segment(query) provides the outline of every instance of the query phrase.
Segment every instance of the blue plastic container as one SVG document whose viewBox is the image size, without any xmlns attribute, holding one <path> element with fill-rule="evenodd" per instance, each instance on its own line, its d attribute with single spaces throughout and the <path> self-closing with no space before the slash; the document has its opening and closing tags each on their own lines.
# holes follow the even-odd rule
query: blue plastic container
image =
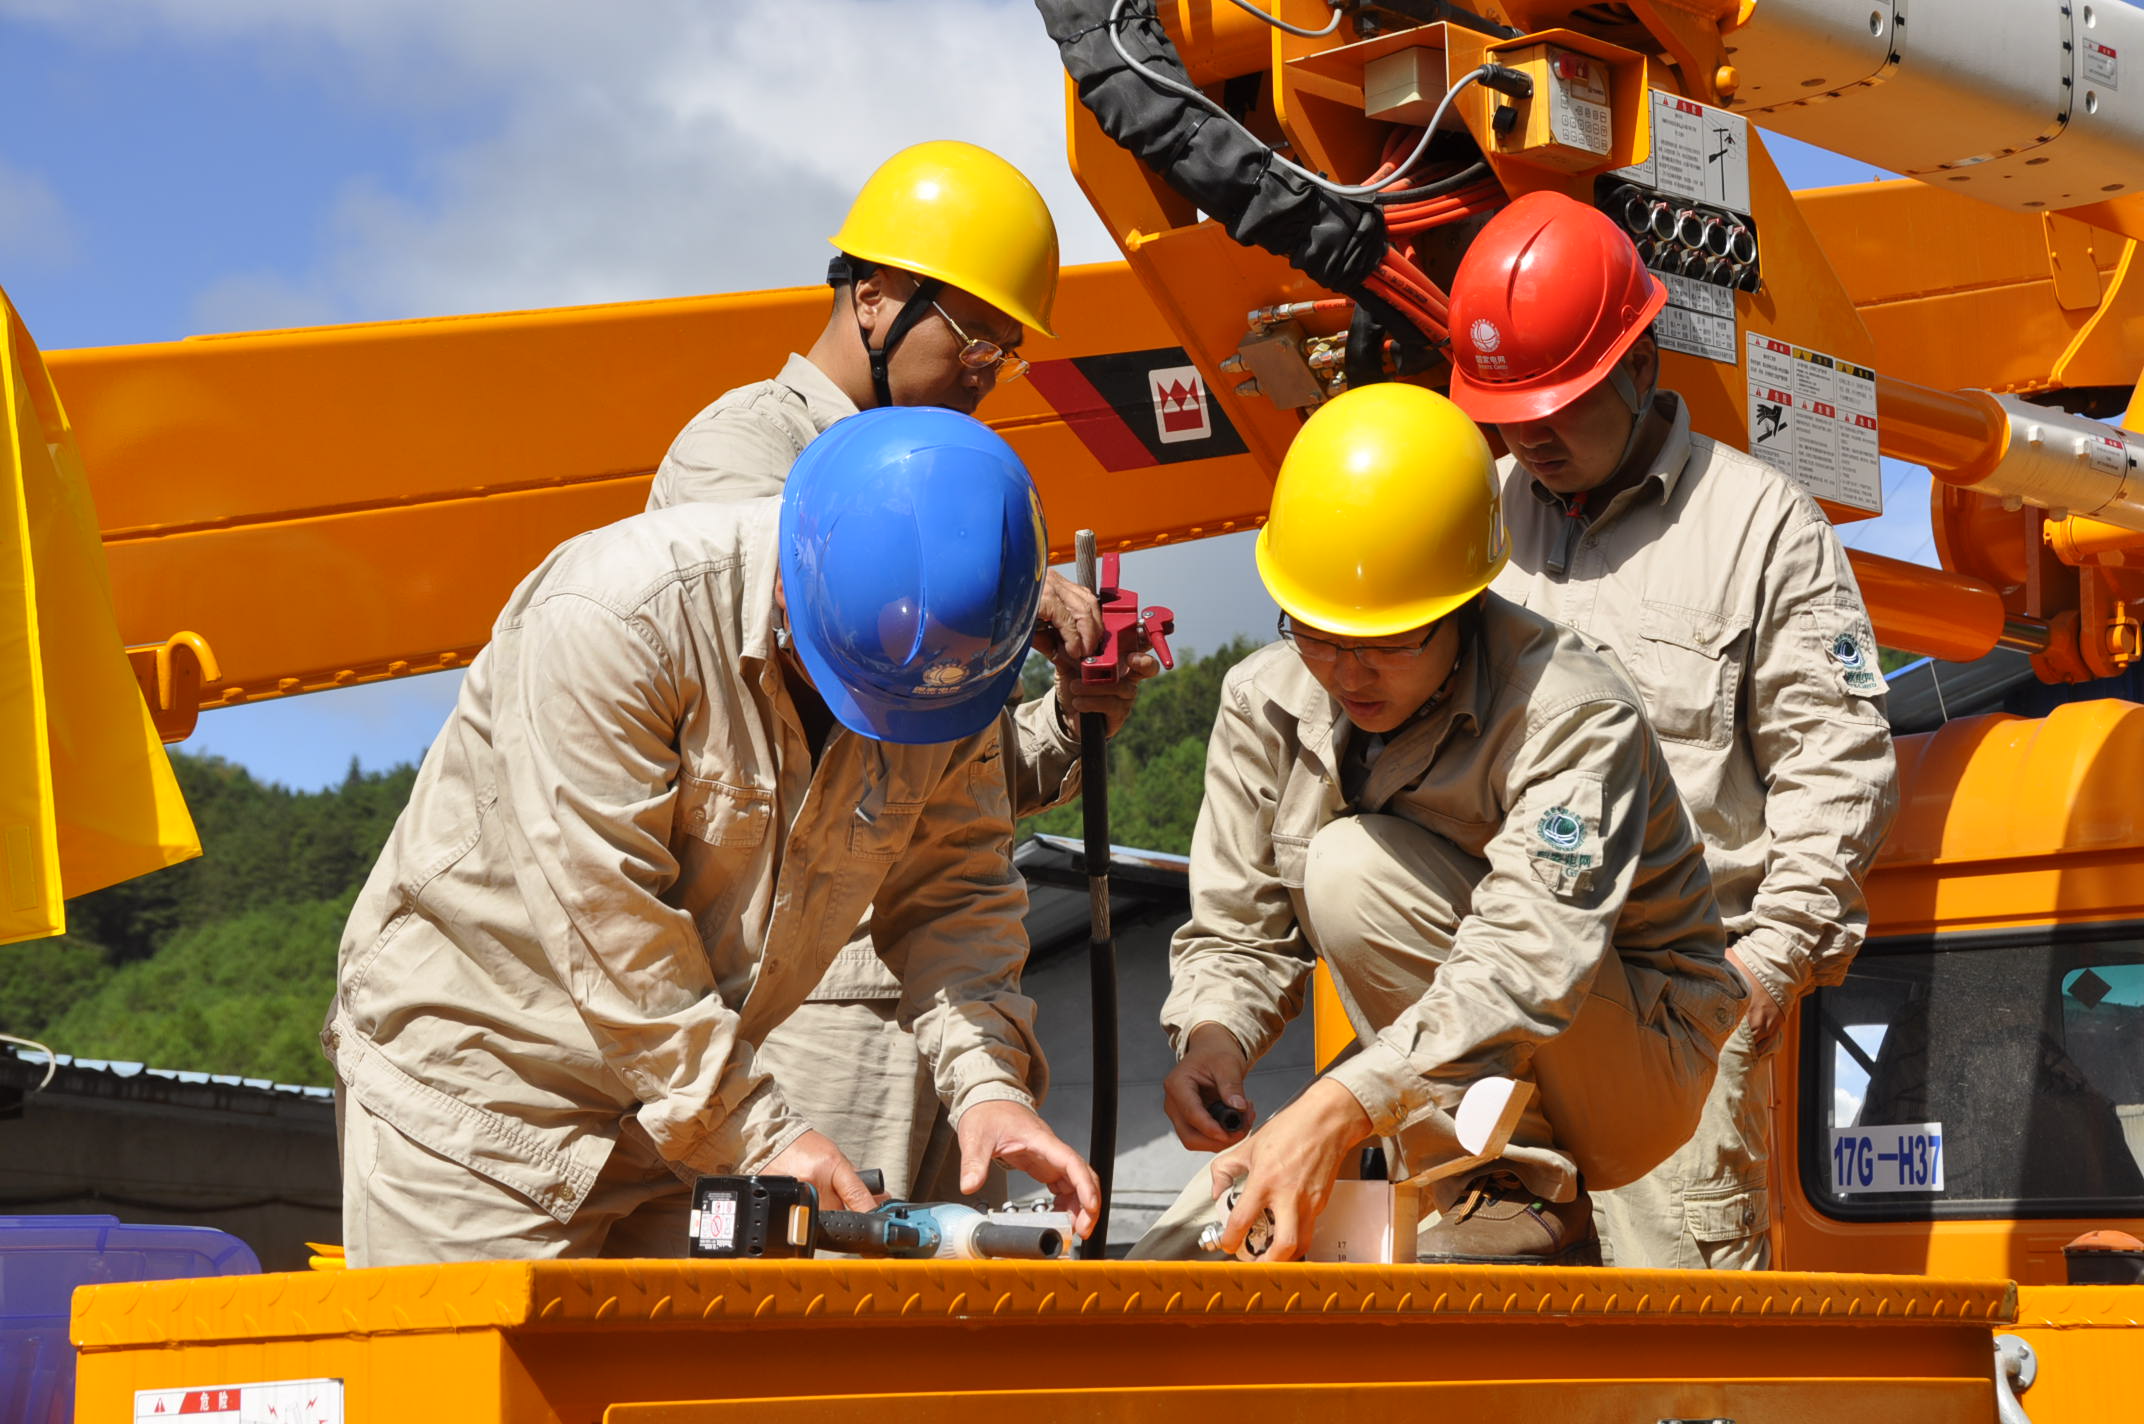
<svg viewBox="0 0 2144 1424">
<path fill-rule="evenodd" d="M 125 1224 L 109 1215 L 0 1216 L 0 1424 L 73 1424 L 75 1358 L 68 1334 L 73 1289 L 88 1284 L 260 1273 L 260 1265 L 252 1248 L 228 1233 L 205 1227 Z"/>
</svg>

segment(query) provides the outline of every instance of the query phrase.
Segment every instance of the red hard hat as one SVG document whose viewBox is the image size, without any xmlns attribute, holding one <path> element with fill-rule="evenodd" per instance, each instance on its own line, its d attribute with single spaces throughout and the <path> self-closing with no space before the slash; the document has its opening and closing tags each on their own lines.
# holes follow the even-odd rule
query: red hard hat
<svg viewBox="0 0 2144 1424">
<path fill-rule="evenodd" d="M 1667 303 L 1666 287 L 1643 266 L 1632 240 L 1603 213 L 1559 193 L 1538 190 L 1518 198 L 1483 227 L 1458 268 L 1449 302 L 1452 364 L 1450 396 L 1472 419 L 1485 424 L 1516 423 L 1548 417 L 1598 384 Z"/>
</svg>

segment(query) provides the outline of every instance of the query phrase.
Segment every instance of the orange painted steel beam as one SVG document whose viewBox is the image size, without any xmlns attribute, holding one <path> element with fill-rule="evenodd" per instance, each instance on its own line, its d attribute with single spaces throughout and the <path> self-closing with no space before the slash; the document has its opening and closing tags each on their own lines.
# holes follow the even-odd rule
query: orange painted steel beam
<svg viewBox="0 0 2144 1424">
<path fill-rule="evenodd" d="M 513 585 L 561 540 L 641 509 L 648 479 L 674 434 L 724 388 L 770 377 L 819 333 L 830 295 L 818 288 L 554 310 L 197 338 L 160 345 L 53 352 L 49 361 L 78 433 L 103 528 L 123 640 L 157 646 L 184 630 L 204 640 L 223 676 L 201 691 L 207 707 L 462 665 L 480 647 Z M 1186 363 L 1168 326 L 1122 264 L 1068 269 L 1057 308 L 1063 340 L 1031 342 L 1036 375 L 996 392 L 983 410 L 1035 472 L 1062 559 L 1074 528 L 1095 527 L 1108 547 L 1134 547 L 1246 527 L 1262 519 L 1270 486 L 1264 462 L 1240 453 L 1201 457 L 1221 436 L 1164 442 L 1146 373 Z M 1213 431 L 1226 431 L 1211 398 L 1196 401 Z"/>
</svg>

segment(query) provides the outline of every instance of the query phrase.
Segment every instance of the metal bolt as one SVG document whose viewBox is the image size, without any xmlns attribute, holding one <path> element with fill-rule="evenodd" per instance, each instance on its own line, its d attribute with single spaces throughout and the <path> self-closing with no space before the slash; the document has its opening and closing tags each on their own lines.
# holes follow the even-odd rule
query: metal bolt
<svg viewBox="0 0 2144 1424">
<path fill-rule="evenodd" d="M 1234 388 L 1234 394 L 1240 397 L 1248 397 L 1258 395 L 1261 389 L 1257 380 L 1253 378 L 1237 384 Z"/>
</svg>

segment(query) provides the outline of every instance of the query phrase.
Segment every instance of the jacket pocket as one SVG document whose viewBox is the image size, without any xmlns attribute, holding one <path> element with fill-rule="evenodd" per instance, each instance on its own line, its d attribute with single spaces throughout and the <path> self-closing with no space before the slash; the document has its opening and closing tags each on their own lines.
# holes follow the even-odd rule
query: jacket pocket
<svg viewBox="0 0 2144 1424">
<path fill-rule="evenodd" d="M 1769 1226 L 1769 1202 L 1767 1188 L 1761 1184 L 1732 1189 L 1724 1194 L 1705 1197 L 1686 1197 L 1684 1207 L 1684 1226 L 1691 1236 L 1700 1243 L 1721 1243 L 1738 1241 L 1765 1233 Z"/>
<path fill-rule="evenodd" d="M 688 775 L 680 776 L 678 813 L 690 834 L 710 845 L 733 847 L 754 847 L 764 842 L 772 816 L 772 793 L 762 788 L 738 786 Z"/>
<path fill-rule="evenodd" d="M 1750 625 L 1747 618 L 1647 600 L 1640 610 L 1637 666 L 1630 670 L 1641 682 L 1647 714 L 1661 739 L 1715 748 L 1726 746 L 1734 726 L 1734 710 L 1746 651 L 1740 644 Z"/>
<path fill-rule="evenodd" d="M 873 788 L 858 806 L 849 824 L 848 847 L 851 854 L 865 860 L 887 862 L 896 861 L 914 836 L 923 802 L 891 802 L 883 799 L 883 788 Z"/>
</svg>

